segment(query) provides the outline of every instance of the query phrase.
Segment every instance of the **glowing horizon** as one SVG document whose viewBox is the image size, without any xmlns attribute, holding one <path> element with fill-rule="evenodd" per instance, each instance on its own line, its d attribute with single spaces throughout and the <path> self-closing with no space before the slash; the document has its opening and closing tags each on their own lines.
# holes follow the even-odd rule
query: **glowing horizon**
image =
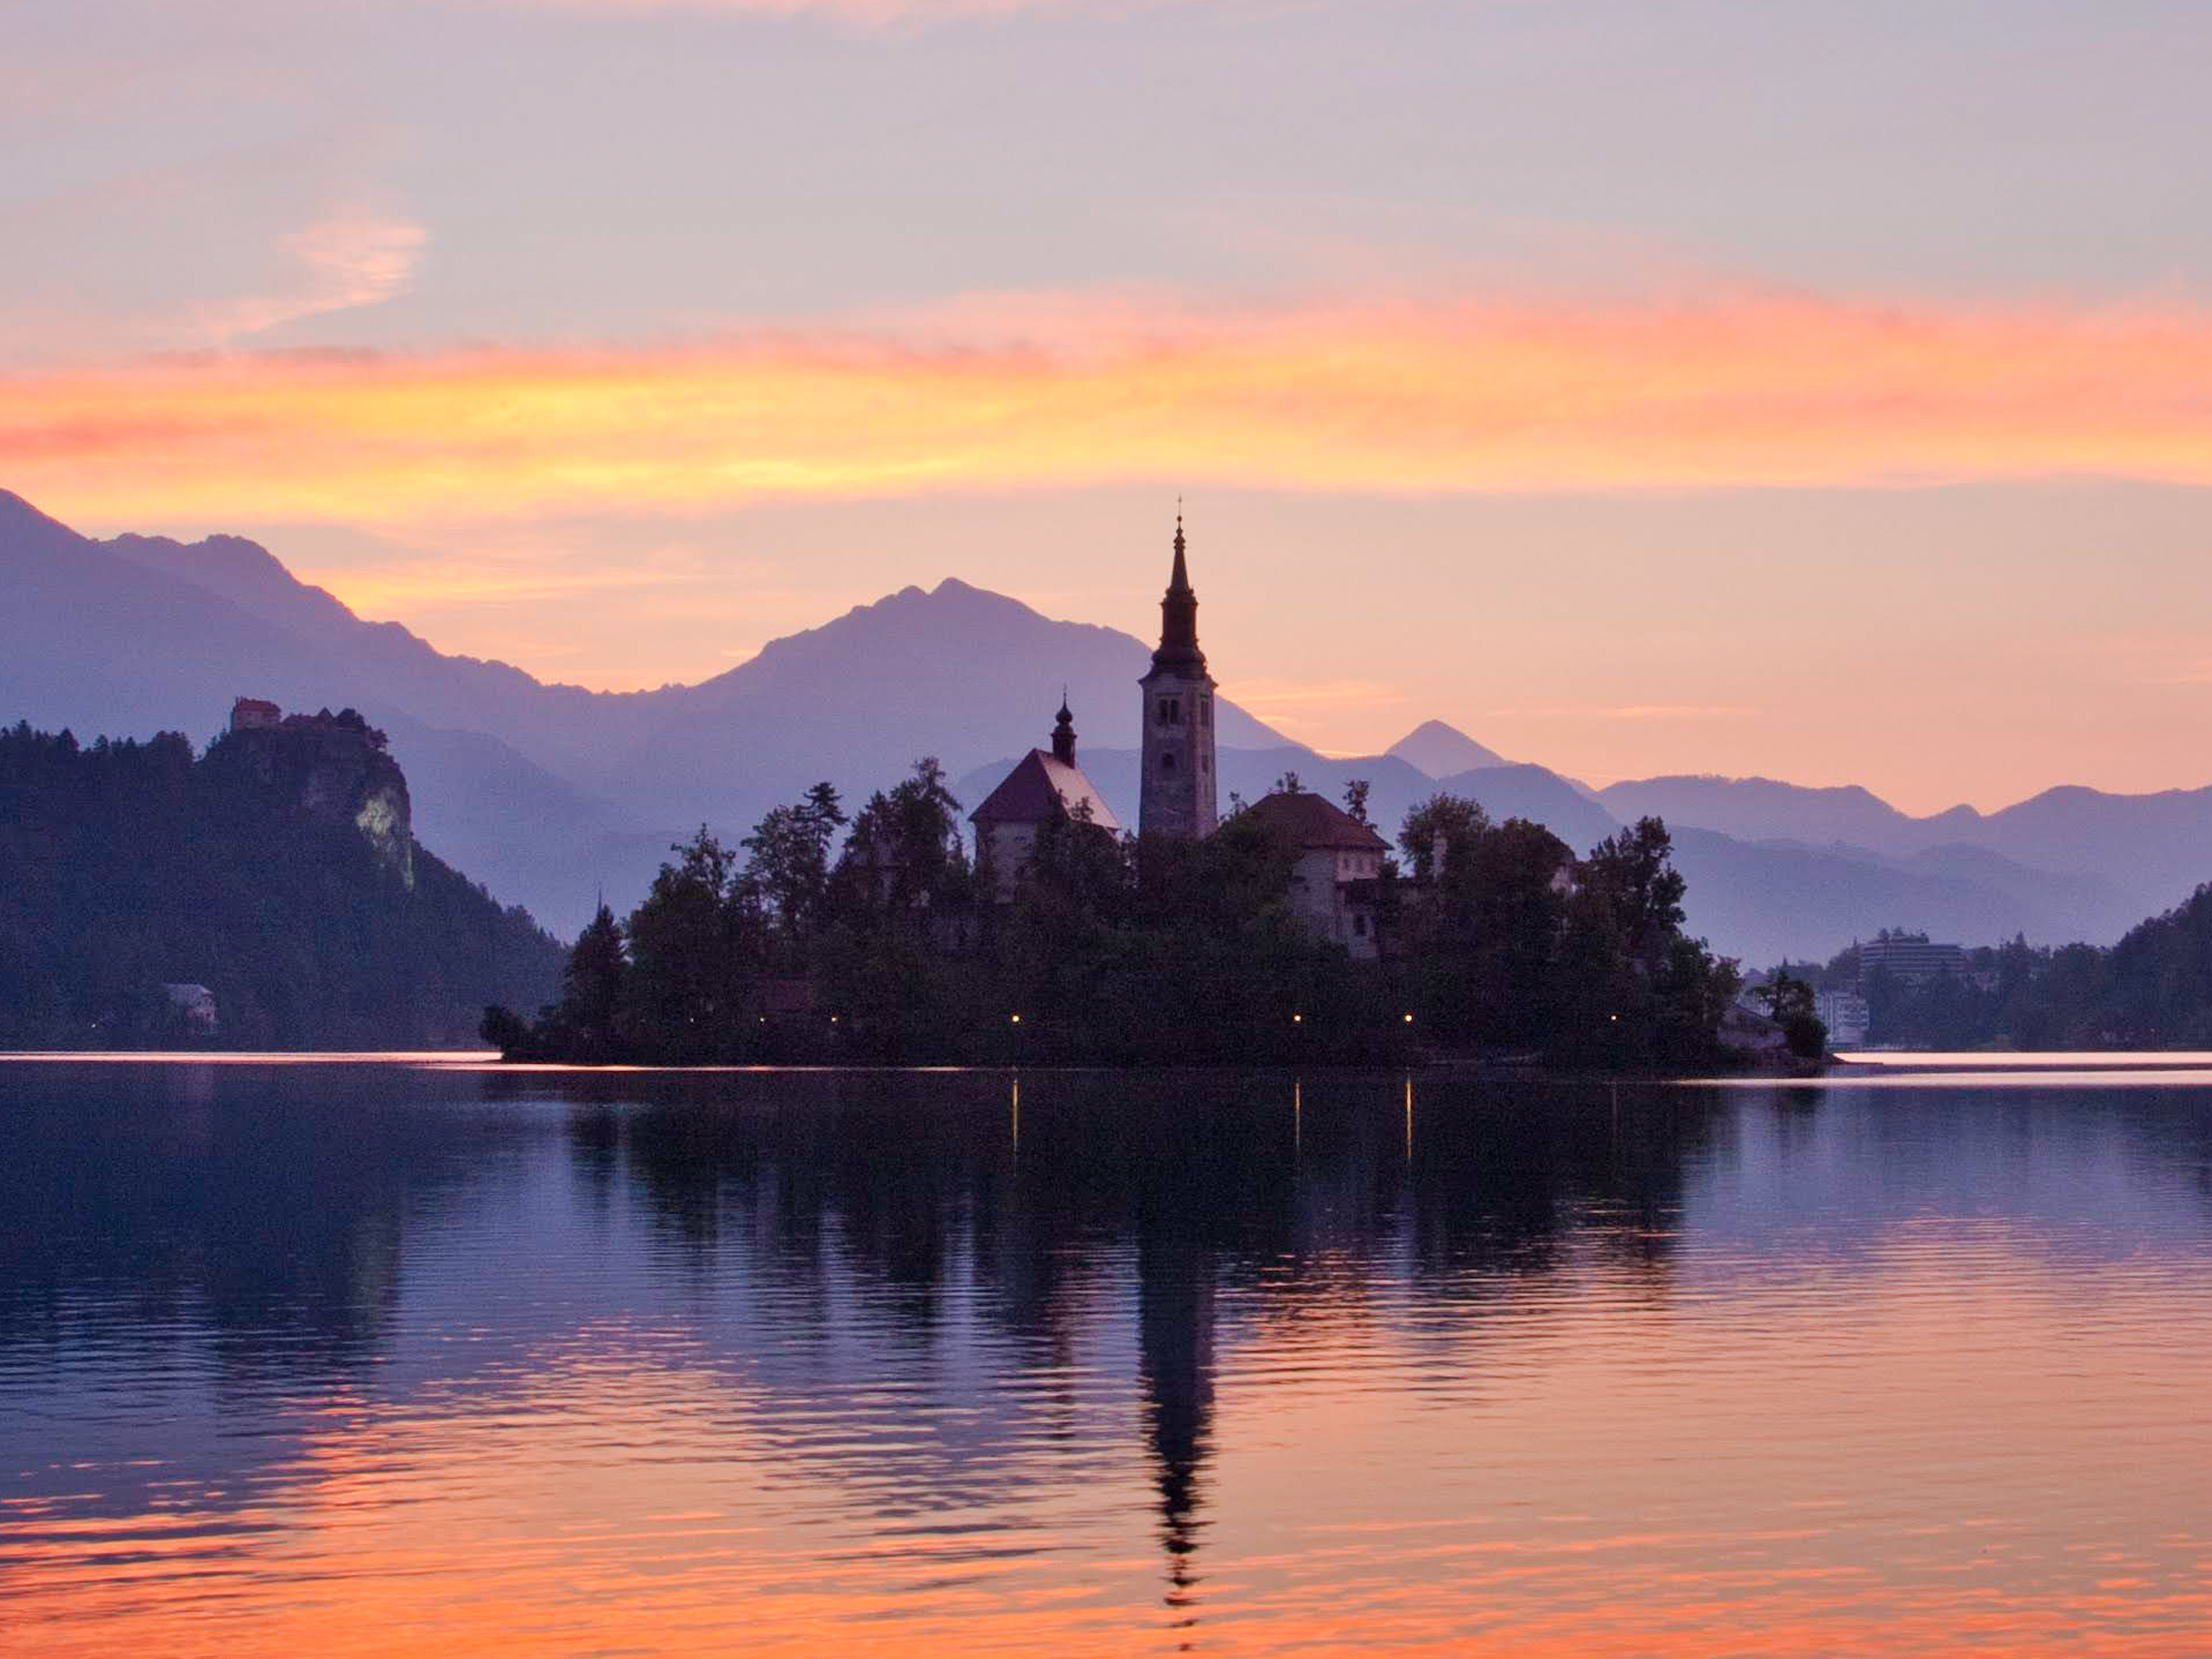
<svg viewBox="0 0 2212 1659">
<path fill-rule="evenodd" d="M 585 347 L 529 345 L 393 353 L 276 351 L 179 354 L 0 376 L 15 414 L 0 416 L 0 477 L 67 517 L 295 518 L 375 524 L 460 511 L 486 518 L 596 507 L 639 511 L 968 490 L 1048 490 L 1168 478 L 1237 488 L 1432 494 L 1906 486 L 2087 476 L 2212 486 L 2212 307 L 1914 306 L 1755 293 L 1688 303 L 1569 307 L 1491 302 L 1317 306 L 1232 315 L 1041 296 L 1006 309 L 1049 324 L 1022 334 L 941 326 L 784 328 L 673 345 Z"/>
</svg>

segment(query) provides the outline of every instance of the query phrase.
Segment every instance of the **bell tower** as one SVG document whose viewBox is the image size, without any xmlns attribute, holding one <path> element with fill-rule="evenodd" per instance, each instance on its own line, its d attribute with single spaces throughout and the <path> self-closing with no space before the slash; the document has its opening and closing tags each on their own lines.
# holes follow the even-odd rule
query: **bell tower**
<svg viewBox="0 0 2212 1659">
<path fill-rule="evenodd" d="M 1188 581 L 1185 532 L 1178 512 L 1171 580 L 1162 601 L 1162 639 L 1142 680 L 1142 770 L 1139 826 L 1141 835 L 1193 841 L 1211 835 L 1217 823 L 1213 693 L 1216 687 L 1197 639 L 1197 597 Z"/>
</svg>

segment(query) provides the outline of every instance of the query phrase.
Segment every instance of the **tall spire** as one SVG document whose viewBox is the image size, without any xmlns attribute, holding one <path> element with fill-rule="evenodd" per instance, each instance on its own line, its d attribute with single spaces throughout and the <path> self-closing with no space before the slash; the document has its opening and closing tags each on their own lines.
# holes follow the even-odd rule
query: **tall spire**
<svg viewBox="0 0 2212 1659">
<path fill-rule="evenodd" d="M 1076 734 L 1065 687 L 1063 697 L 1058 714 L 1052 741 L 1052 751 L 1055 759 L 1062 764 L 1071 766 L 1075 765 Z"/>
<path fill-rule="evenodd" d="M 1160 645 L 1152 658 L 1155 668 L 1174 668 L 1205 672 L 1205 660 L 1198 643 L 1197 625 L 1198 600 L 1188 579 L 1185 537 L 1180 510 L 1177 515 L 1171 579 L 1162 601 L 1163 621 Z"/>
</svg>

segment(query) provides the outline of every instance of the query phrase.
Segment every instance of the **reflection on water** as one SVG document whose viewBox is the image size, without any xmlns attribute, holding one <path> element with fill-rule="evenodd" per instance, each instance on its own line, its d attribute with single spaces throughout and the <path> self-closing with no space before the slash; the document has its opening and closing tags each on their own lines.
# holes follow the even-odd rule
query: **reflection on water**
<svg viewBox="0 0 2212 1659">
<path fill-rule="evenodd" d="M 217 1066 L 0 1065 L 0 1651 L 49 1654 L 1482 1651 L 1541 1655 L 2183 1652 L 2212 1649 L 2212 1535 L 2200 1514 L 2212 1439 L 2212 1093 L 2183 1071 L 2148 1089 L 2076 1074 L 2064 1089 L 1892 1077 L 1811 1090 L 1508 1087 L 1405 1075 L 530 1074 L 397 1065 Z"/>
</svg>

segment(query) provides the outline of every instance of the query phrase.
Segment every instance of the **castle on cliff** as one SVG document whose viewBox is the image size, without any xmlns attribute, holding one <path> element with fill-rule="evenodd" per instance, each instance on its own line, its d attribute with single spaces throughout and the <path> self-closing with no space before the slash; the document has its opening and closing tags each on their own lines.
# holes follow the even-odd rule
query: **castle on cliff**
<svg viewBox="0 0 2212 1659">
<path fill-rule="evenodd" d="M 411 889 L 414 884 L 411 803 L 405 778 L 388 752 L 387 736 L 353 709 L 285 715 L 278 703 L 241 696 L 233 702 L 227 739 L 242 748 L 250 765 L 264 781 L 283 787 L 303 810 L 328 822 L 350 821 Z"/>
</svg>

